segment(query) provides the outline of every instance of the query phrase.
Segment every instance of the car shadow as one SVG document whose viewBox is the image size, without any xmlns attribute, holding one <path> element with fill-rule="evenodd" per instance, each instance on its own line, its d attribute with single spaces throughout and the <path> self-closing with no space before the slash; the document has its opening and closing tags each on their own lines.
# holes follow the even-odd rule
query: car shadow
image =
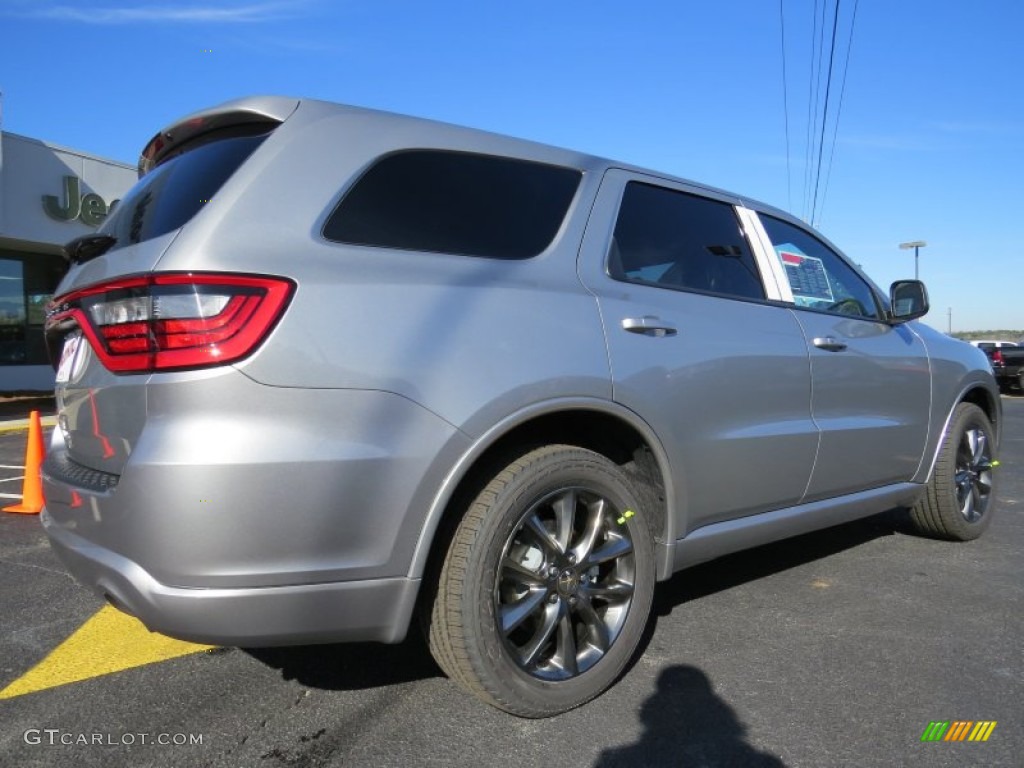
<svg viewBox="0 0 1024 768">
<path fill-rule="evenodd" d="M 657 587 L 650 619 L 629 668 L 639 659 L 653 637 L 659 616 L 666 616 L 683 604 L 859 546 L 875 539 L 906 531 L 905 512 L 894 511 L 741 552 L 688 568 Z M 359 690 L 444 676 L 435 662 L 414 620 L 406 639 L 401 644 L 354 643 L 241 649 L 263 664 L 280 671 L 285 680 L 295 680 L 308 687 L 327 690 Z"/>
<path fill-rule="evenodd" d="M 655 634 L 659 617 L 667 616 L 684 604 L 705 597 L 852 549 L 879 538 L 911 531 L 907 510 L 895 509 L 877 515 L 742 551 L 690 567 L 678 572 L 668 581 L 658 585 L 652 605 L 652 615 L 641 638 L 638 649 L 624 674 L 636 664 Z"/>
<path fill-rule="evenodd" d="M 893 510 L 881 514 L 753 548 L 690 567 L 675 574 L 671 580 L 659 586 L 654 602 L 656 615 L 667 615 L 678 605 L 803 565 L 860 546 L 873 540 L 907 530 L 906 513 L 901 510 Z"/>
<path fill-rule="evenodd" d="M 269 667 L 279 670 L 284 680 L 294 680 L 308 687 L 332 691 L 357 690 L 387 686 L 444 676 L 430 654 L 426 644 L 416 626 L 412 626 L 407 637 L 402 643 L 391 645 L 376 643 L 354 643 L 241 649 L 247 654 Z"/>
</svg>

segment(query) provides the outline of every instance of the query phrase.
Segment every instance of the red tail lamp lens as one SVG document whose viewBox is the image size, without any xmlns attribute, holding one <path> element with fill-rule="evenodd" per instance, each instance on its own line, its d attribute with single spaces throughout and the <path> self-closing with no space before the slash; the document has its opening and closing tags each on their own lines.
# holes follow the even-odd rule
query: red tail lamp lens
<svg viewBox="0 0 1024 768">
<path fill-rule="evenodd" d="M 197 368 L 228 364 L 247 357 L 263 342 L 282 315 L 294 291 L 294 282 L 283 278 L 260 276 L 202 273 L 164 273 L 107 282 L 59 297 L 52 302 L 47 323 L 48 332 L 73 320 L 86 336 L 105 367 L 116 373 L 136 373 Z"/>
</svg>

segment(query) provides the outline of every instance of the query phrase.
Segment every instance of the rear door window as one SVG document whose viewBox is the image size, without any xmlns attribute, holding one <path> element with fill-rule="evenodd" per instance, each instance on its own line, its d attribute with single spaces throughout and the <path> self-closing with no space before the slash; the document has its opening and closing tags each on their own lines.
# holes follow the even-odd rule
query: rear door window
<svg viewBox="0 0 1024 768">
<path fill-rule="evenodd" d="M 343 243 L 504 259 L 523 259 L 538 255 L 551 244 L 565 217 L 582 176 L 579 170 L 516 159 L 452 151 L 410 150 L 383 157 L 357 181 L 325 223 L 323 234 L 326 239 Z"/>
<path fill-rule="evenodd" d="M 630 182 L 626 186 L 617 221 L 609 259 L 609 275 L 617 280 L 655 285 L 660 287 L 750 299 L 765 299 L 761 277 L 733 207 L 723 202 L 641 182 Z"/>
</svg>

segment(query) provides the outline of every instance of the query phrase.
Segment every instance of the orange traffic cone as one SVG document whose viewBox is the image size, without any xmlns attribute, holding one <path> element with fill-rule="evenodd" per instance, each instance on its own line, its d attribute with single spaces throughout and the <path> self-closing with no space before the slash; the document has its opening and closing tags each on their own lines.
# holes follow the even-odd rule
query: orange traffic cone
<svg viewBox="0 0 1024 768">
<path fill-rule="evenodd" d="M 41 512 L 44 503 L 43 499 L 40 469 L 44 457 L 45 449 L 39 411 L 33 410 L 30 414 L 30 419 L 25 462 L 25 473 L 23 483 L 22 500 L 21 504 L 4 507 L 3 511 L 7 512 L 27 514 L 37 514 Z"/>
</svg>

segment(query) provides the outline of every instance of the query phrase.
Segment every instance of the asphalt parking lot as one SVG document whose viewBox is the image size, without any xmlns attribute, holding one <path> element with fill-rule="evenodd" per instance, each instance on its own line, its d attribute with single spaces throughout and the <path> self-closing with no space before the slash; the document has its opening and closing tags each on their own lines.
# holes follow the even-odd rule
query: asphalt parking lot
<svg viewBox="0 0 1024 768">
<path fill-rule="evenodd" d="M 342 645 L 265 650 L 179 648 L 164 660 L 112 672 L 119 657 L 147 645 L 101 610 L 101 602 L 74 582 L 49 550 L 36 516 L 0 514 L 0 765 L 7 766 L 725 766 L 1020 766 L 1024 747 L 1024 580 L 1021 555 L 1024 544 L 1024 397 L 1004 398 L 1005 424 L 997 515 L 985 537 L 964 546 L 905 535 L 899 515 L 892 513 L 743 553 L 684 571 L 660 587 L 642 655 L 613 690 L 578 710 L 547 721 L 518 720 L 475 702 L 442 676 L 416 635 L 400 646 Z M 933 721 L 993 721 L 997 723 L 986 742 L 922 742 L 921 736 Z M 0 466 L 20 466 L 26 437 L 24 433 L 0 435 Z M 3 480 L 21 471 L 0 468 L 0 492 L 15 493 Z"/>
</svg>

